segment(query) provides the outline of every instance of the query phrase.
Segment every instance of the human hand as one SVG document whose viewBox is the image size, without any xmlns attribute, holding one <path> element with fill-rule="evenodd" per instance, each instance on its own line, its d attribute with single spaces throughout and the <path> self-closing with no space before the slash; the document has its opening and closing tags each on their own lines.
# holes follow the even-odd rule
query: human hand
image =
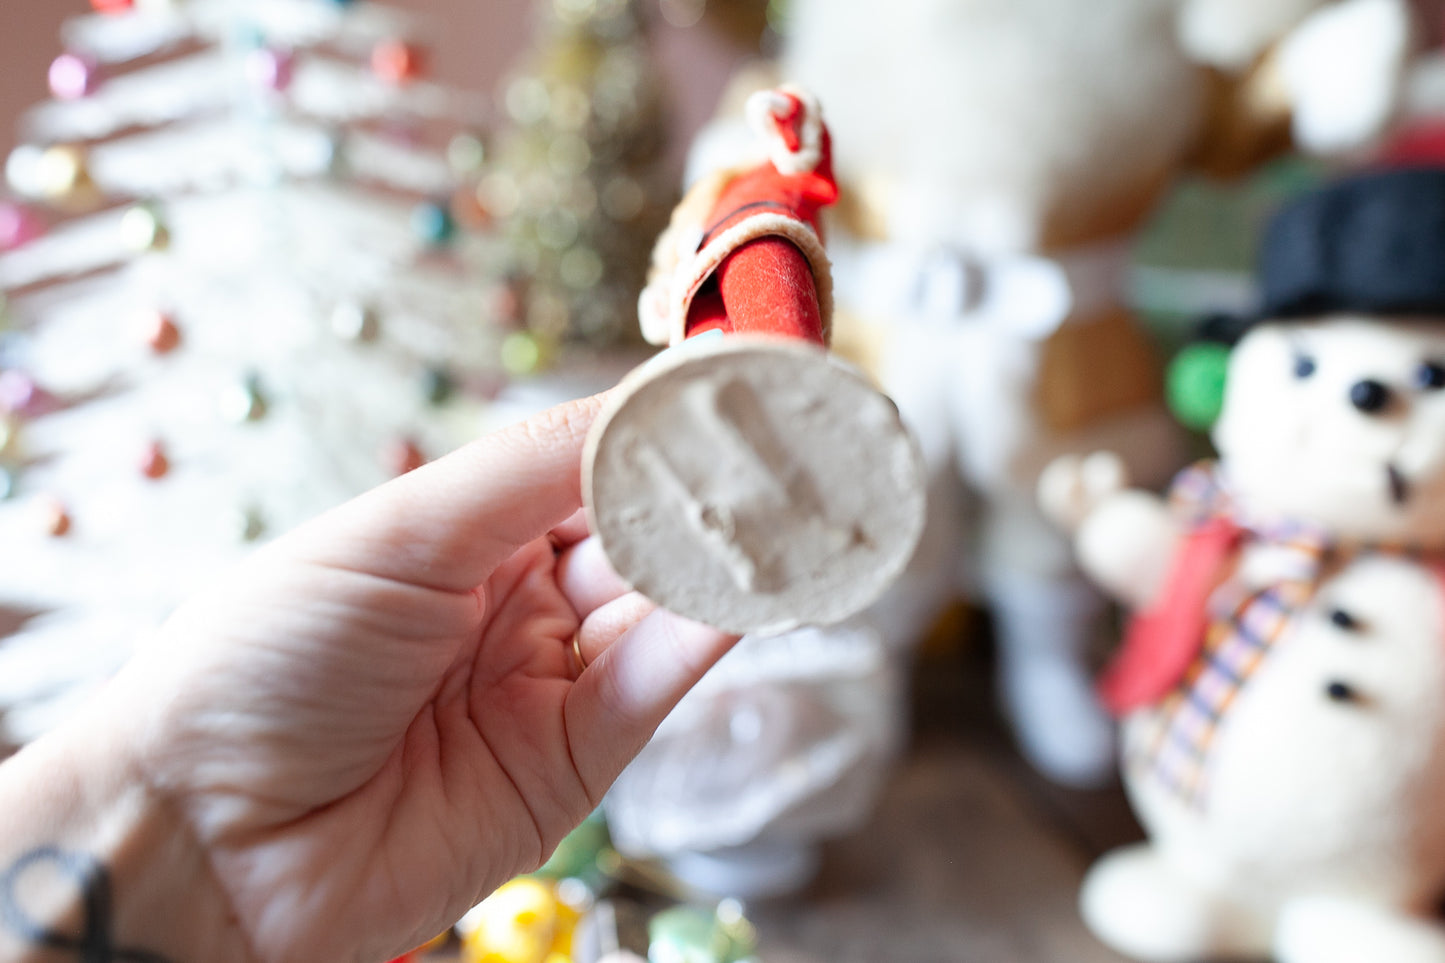
<svg viewBox="0 0 1445 963">
<path fill-rule="evenodd" d="M 580 454 L 599 400 L 589 399 L 546 412 L 387 484 L 263 548 L 227 580 L 185 605 L 123 671 L 89 719 L 56 736 L 55 744 L 77 747 L 102 726 L 109 780 L 143 783 L 155 804 L 176 815 L 203 858 L 205 886 L 214 885 L 249 958 L 257 960 L 385 960 L 437 933 L 505 879 L 536 867 L 597 802 L 678 699 L 735 640 L 660 610 L 627 588 L 611 572 L 580 514 Z M 144 947 L 145 928 L 132 921 L 125 938 Z M 124 915 L 126 892 L 116 884 L 116 913 Z"/>
</svg>

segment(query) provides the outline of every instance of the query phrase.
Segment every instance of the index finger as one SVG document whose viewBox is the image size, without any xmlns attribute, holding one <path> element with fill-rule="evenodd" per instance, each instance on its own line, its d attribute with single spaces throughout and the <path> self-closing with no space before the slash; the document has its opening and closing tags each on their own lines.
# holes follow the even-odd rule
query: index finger
<svg viewBox="0 0 1445 963">
<path fill-rule="evenodd" d="M 386 579 L 451 592 L 469 592 L 484 581 L 497 566 L 524 545 L 566 521 L 581 507 L 581 460 L 585 439 L 605 396 L 598 395 L 563 404 L 484 437 L 377 488 L 300 527 L 272 547 L 313 563 L 369 573 Z"/>
</svg>

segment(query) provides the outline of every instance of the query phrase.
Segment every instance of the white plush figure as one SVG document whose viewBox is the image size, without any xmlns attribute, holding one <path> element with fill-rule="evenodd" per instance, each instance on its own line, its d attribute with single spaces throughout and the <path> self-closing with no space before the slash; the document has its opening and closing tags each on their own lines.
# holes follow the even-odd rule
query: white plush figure
<svg viewBox="0 0 1445 963">
<path fill-rule="evenodd" d="M 1162 484 L 1181 462 L 1179 438 L 1158 400 L 1157 366 L 1123 304 L 1129 238 L 1174 175 L 1192 162 L 1222 124 L 1237 142 L 1243 112 L 1265 127 L 1295 115 L 1297 136 L 1309 145 L 1332 149 L 1360 143 L 1384 128 L 1391 115 L 1410 36 L 1406 0 L 903 0 L 883 6 L 869 0 L 792 0 L 782 72 L 815 91 L 829 116 L 843 196 L 829 238 L 837 291 L 836 345 L 866 360 L 919 438 L 933 477 L 928 536 L 912 572 L 876 614 L 887 637 L 902 647 L 919 638 L 961 586 L 987 600 L 998 634 L 1001 697 L 1026 754 L 1044 773 L 1068 783 L 1095 784 L 1113 771 L 1113 730 L 1091 696 L 1084 656 L 1104 606 L 1073 568 L 1067 545 L 1042 518 L 1029 495 L 1041 469 L 1059 454 L 1109 448 L 1121 454 L 1137 478 Z M 718 125 L 699 142 L 699 168 L 732 149 L 727 125 Z M 1232 113 L 1218 71 L 1236 71 Z"/>
<path fill-rule="evenodd" d="M 1049 513 L 1075 527 L 1078 556 L 1089 575 L 1137 611 L 1124 648 L 1102 683 L 1107 700 L 1124 715 L 1124 780 L 1150 841 L 1106 855 L 1088 874 L 1080 897 L 1085 920 L 1099 937 L 1122 953 L 1151 963 L 1272 958 L 1279 963 L 1445 963 L 1445 929 L 1434 915 L 1445 886 L 1445 170 L 1363 175 L 1291 204 L 1277 217 L 1262 247 L 1263 320 L 1250 327 L 1230 355 L 1222 410 L 1214 430 L 1219 462 L 1190 469 L 1175 484 L 1172 506 L 1144 492 L 1123 490 L 1123 468 L 1111 455 L 1063 459 L 1048 468 L 1039 487 Z"/>
</svg>

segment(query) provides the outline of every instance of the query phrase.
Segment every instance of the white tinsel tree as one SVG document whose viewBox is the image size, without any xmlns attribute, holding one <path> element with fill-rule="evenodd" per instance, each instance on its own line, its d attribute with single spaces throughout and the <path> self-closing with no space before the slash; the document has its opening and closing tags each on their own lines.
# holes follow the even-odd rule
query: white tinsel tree
<svg viewBox="0 0 1445 963">
<path fill-rule="evenodd" d="M 465 268 L 487 261 L 486 240 L 459 229 L 450 201 L 479 159 L 475 141 L 444 136 L 473 126 L 480 101 L 420 80 L 411 21 L 383 5 L 315 0 L 192 0 L 163 5 L 96 2 L 117 10 L 68 21 L 51 81 L 56 97 L 30 111 L 6 171 L 11 188 L 33 208 L 43 204 L 55 226 L 36 239 L 15 205 L 0 205 L 0 283 L 10 330 L 0 345 L 0 493 L 0 632 L 0 728 L 0 740 L 22 741 L 48 725 L 109 674 L 179 600 L 265 539 L 474 435 L 486 396 L 502 380 L 505 333 L 490 321 L 488 289 Z"/>
</svg>

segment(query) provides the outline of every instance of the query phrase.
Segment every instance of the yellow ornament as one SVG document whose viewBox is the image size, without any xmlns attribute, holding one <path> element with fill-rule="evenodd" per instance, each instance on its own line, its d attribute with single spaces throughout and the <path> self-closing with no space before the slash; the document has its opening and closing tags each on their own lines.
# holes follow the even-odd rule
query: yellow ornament
<svg viewBox="0 0 1445 963">
<path fill-rule="evenodd" d="M 19 420 L 8 416 L 0 415 L 0 456 L 11 458 L 18 458 L 20 454 L 20 446 L 21 430 Z"/>
<path fill-rule="evenodd" d="M 34 187 L 40 197 L 54 202 L 75 203 L 84 201 L 95 195 L 95 186 L 91 178 L 85 153 L 81 148 L 66 146 L 54 146 L 44 150 L 36 159 L 34 171 Z"/>
<path fill-rule="evenodd" d="M 571 963 L 573 934 L 580 918 L 580 911 L 561 900 L 550 884 L 524 876 L 507 883 L 471 911 L 457 926 L 462 938 L 462 958 L 465 963 Z"/>
</svg>

